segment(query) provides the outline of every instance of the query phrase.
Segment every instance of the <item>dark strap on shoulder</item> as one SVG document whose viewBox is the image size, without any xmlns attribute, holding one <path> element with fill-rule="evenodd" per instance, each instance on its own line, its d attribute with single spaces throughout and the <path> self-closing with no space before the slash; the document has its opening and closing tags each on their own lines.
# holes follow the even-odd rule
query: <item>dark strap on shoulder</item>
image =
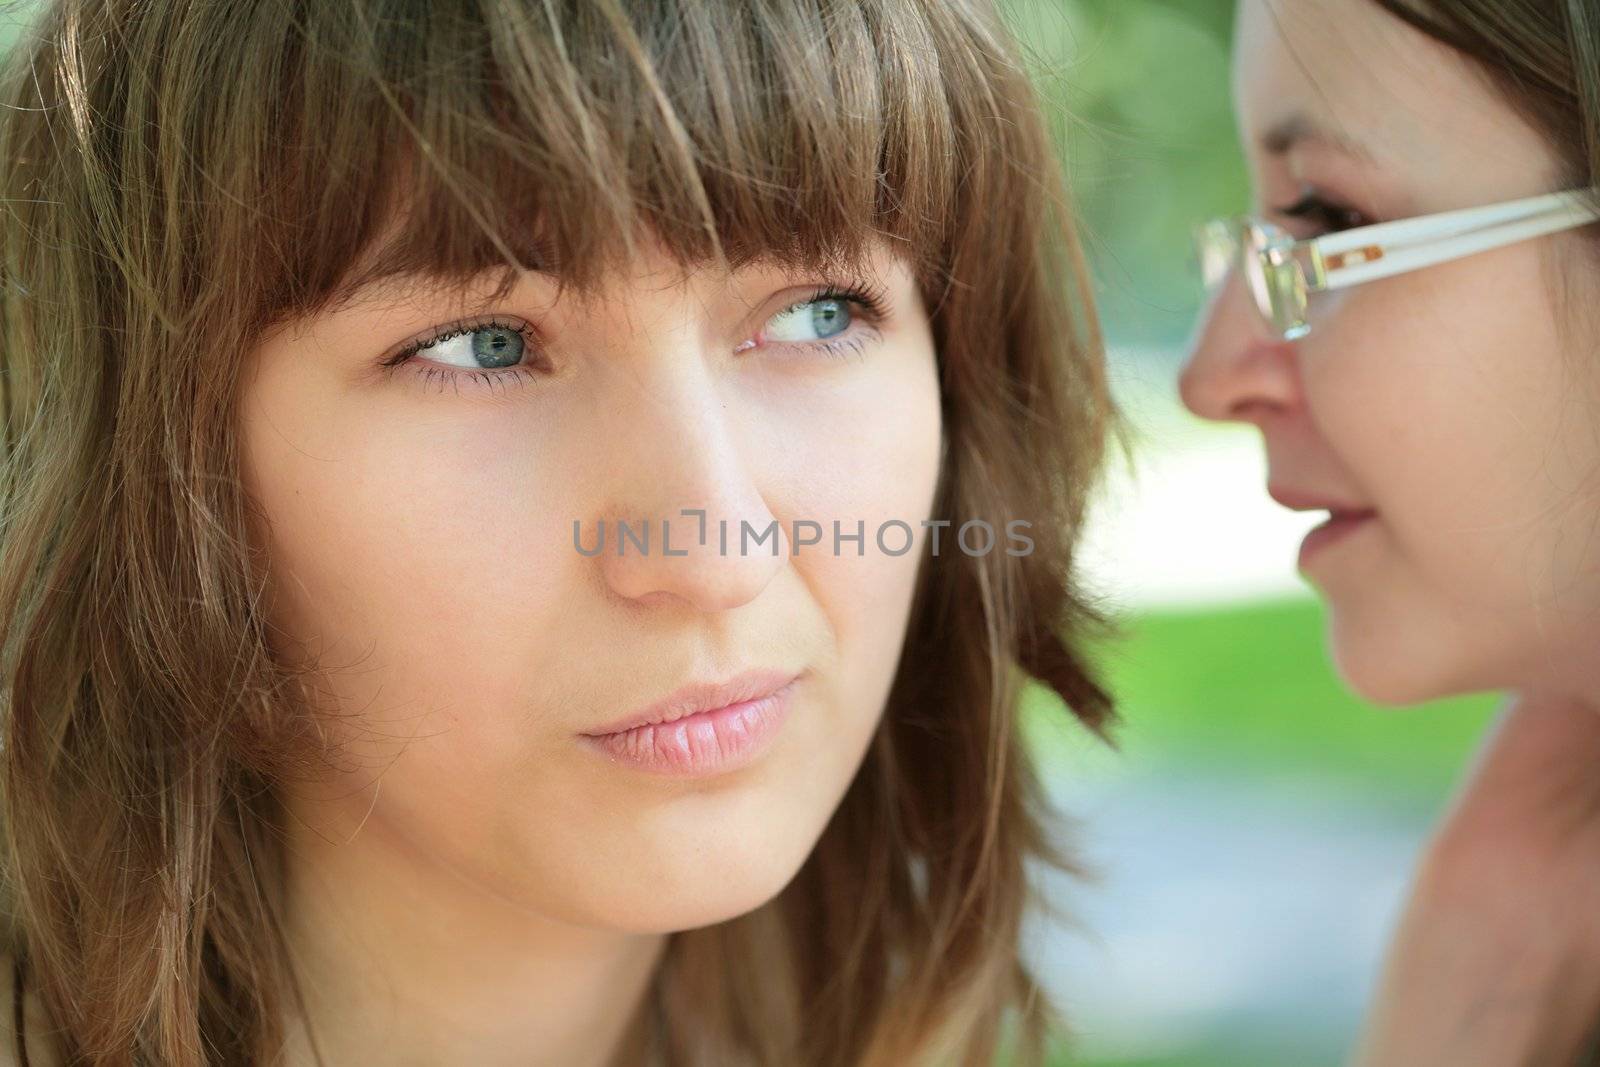
<svg viewBox="0 0 1600 1067">
<path fill-rule="evenodd" d="M 19 952 L 14 958 L 13 971 L 13 1000 L 14 1030 L 16 1037 L 19 1067 L 29 1067 L 29 1063 L 24 1028 L 24 981 L 25 973 L 22 956 Z"/>
</svg>

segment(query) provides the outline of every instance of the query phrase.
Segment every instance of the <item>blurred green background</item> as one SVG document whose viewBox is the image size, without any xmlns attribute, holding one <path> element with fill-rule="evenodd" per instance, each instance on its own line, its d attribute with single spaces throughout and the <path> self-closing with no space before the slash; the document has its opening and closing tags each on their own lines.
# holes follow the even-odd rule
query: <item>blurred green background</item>
<svg viewBox="0 0 1600 1067">
<path fill-rule="evenodd" d="M 1001 0 L 1033 61 L 1082 214 L 1118 395 L 1138 431 L 1134 471 L 1111 482 L 1098 508 L 1090 577 L 1127 621 L 1130 640 L 1098 650 L 1122 709 L 1121 752 L 1096 745 L 1046 693 L 1032 692 L 1024 720 L 1080 854 L 1100 872 L 1095 882 L 1046 885 L 1080 925 L 1041 924 L 1029 945 L 1073 1025 L 1061 1038 L 1057 1063 L 1118 1067 L 1306 1067 L 1343 1062 L 1417 850 L 1497 701 L 1491 695 L 1411 709 L 1374 709 L 1344 692 L 1326 659 L 1322 608 L 1292 571 L 1298 518 L 1279 514 L 1264 496 L 1257 440 L 1248 429 L 1203 426 L 1177 406 L 1175 376 L 1199 306 L 1187 236 L 1196 220 L 1245 208 L 1249 195 L 1229 110 L 1228 66 L 1232 0 Z M 0 45 L 7 43 L 26 4 L 0 3 Z"/>
<path fill-rule="evenodd" d="M 1001 0 L 1001 5 L 1033 60 L 1083 215 L 1085 235 L 1101 281 L 1102 312 L 1115 342 L 1124 347 L 1171 347 L 1181 343 L 1191 323 L 1195 300 L 1187 235 L 1197 218 L 1242 209 L 1247 199 L 1246 174 L 1235 145 L 1228 89 L 1228 52 L 1232 23 L 1232 0 Z"/>
</svg>

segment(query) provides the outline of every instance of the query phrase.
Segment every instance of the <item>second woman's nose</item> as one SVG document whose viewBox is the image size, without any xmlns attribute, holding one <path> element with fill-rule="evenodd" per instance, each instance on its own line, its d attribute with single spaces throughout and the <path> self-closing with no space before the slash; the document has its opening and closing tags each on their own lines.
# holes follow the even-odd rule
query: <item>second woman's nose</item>
<svg viewBox="0 0 1600 1067">
<path fill-rule="evenodd" d="M 1189 356 L 1179 375 L 1179 393 L 1185 405 L 1195 414 L 1211 420 L 1257 422 L 1268 414 L 1282 411 L 1299 403 L 1299 382 L 1291 343 L 1268 338 L 1240 275 L 1235 270 L 1214 294 L 1193 340 Z"/>
</svg>

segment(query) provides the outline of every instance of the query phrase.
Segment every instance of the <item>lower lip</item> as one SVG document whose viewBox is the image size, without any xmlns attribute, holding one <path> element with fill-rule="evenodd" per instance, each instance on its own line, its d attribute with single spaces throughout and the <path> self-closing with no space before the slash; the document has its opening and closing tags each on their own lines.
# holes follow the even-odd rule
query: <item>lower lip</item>
<svg viewBox="0 0 1600 1067">
<path fill-rule="evenodd" d="M 730 772 L 752 763 L 769 747 L 788 717 L 798 678 L 768 696 L 713 709 L 668 722 L 643 726 L 617 733 L 601 735 L 583 735 L 585 741 L 616 762 L 653 774 L 675 777 L 701 777 Z"/>
<path fill-rule="evenodd" d="M 1299 567 L 1304 568 L 1308 560 L 1327 546 L 1344 539 L 1352 533 L 1368 524 L 1376 515 L 1370 512 L 1357 515 L 1348 515 L 1331 518 L 1309 532 L 1301 544 L 1298 559 Z"/>
</svg>

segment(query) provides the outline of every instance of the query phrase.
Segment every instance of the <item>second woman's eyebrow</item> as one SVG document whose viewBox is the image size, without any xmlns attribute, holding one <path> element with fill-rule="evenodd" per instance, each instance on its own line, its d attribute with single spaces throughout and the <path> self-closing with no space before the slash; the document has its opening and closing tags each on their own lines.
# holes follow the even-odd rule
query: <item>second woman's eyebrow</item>
<svg viewBox="0 0 1600 1067">
<path fill-rule="evenodd" d="M 1345 133 L 1338 131 L 1302 112 L 1295 112 L 1272 124 L 1257 139 L 1263 151 L 1272 156 L 1284 156 L 1300 145 L 1314 145 L 1330 149 L 1363 161 L 1370 161 L 1374 158 L 1367 147 Z"/>
</svg>

